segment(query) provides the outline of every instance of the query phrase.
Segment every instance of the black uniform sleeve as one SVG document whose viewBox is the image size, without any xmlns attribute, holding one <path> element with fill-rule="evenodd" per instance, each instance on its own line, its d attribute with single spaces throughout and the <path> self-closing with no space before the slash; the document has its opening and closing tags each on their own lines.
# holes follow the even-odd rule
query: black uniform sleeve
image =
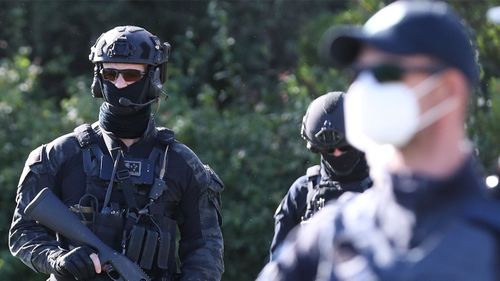
<svg viewBox="0 0 500 281">
<path fill-rule="evenodd" d="M 304 213 L 307 202 L 307 178 L 304 176 L 296 180 L 292 185 L 278 207 L 274 215 L 275 223 L 274 235 L 271 243 L 270 252 L 270 261 L 275 258 L 280 245 L 292 229 L 300 223 L 301 217 Z"/>
<path fill-rule="evenodd" d="M 299 228 L 295 228 L 287 237 L 283 243 L 282 248 L 274 259 L 267 264 L 258 276 L 257 281 L 291 281 L 336 280 L 334 276 L 330 276 L 331 271 L 327 268 L 320 265 L 321 261 L 329 261 L 323 255 L 328 254 L 332 248 L 329 242 L 333 240 L 334 225 L 329 224 L 325 226 L 325 222 L 331 221 L 335 214 L 335 209 L 326 206 L 324 209 Z"/>
<path fill-rule="evenodd" d="M 324 237 L 326 233 L 320 226 L 324 226 L 325 217 L 328 218 L 331 214 L 322 217 L 323 210 L 299 228 L 293 229 L 284 242 L 281 249 L 276 257 L 266 265 L 259 275 L 256 281 L 293 281 L 336 280 L 327 278 L 323 279 L 317 276 L 322 275 L 320 272 L 320 266 L 321 256 L 329 246 L 327 240 L 330 240 L 331 234 L 326 238 Z"/>
<path fill-rule="evenodd" d="M 16 205 L 9 233 L 9 247 L 12 254 L 19 259 L 34 271 L 49 274 L 55 274 L 54 266 L 56 258 L 67 251 L 62 249 L 56 239 L 55 233 L 32 220 L 24 214 L 25 208 L 32 200 L 43 188 L 47 187 L 54 189 L 55 176 L 57 170 L 61 165 L 64 158 L 64 154 L 69 155 L 77 149 L 72 149 L 64 151 L 57 140 L 47 145 L 43 145 L 32 151 L 27 160 L 19 181 L 16 197 Z"/>
<path fill-rule="evenodd" d="M 28 158 L 19 183 L 16 198 L 16 205 L 9 234 L 9 245 L 11 253 L 18 258 L 35 271 L 49 274 L 54 272 L 54 266 L 55 258 L 64 251 L 59 248 L 54 234 L 42 226 L 31 220 L 24 215 L 24 209 L 45 185 L 53 181 L 53 177 L 50 172 L 49 167 L 43 162 L 46 158 L 45 154 L 45 146 L 41 146 L 33 151 Z"/>
<path fill-rule="evenodd" d="M 185 189 L 180 202 L 180 209 L 182 217 L 179 227 L 181 237 L 179 244 L 179 256 L 181 264 L 182 281 L 193 280 L 205 280 L 209 281 L 214 280 L 220 280 L 224 270 L 223 257 L 223 241 L 221 228 L 222 222 L 220 193 L 223 189 L 222 181 L 218 177 L 207 165 L 203 165 L 196 155 L 188 148 L 180 143 L 173 146 L 174 151 L 180 154 L 188 166 L 190 171 L 187 176 Z"/>
</svg>

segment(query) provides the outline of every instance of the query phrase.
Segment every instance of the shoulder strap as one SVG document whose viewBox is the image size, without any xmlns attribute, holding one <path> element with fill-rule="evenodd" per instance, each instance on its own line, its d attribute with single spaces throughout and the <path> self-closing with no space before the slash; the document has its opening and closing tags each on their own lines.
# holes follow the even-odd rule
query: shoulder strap
<svg viewBox="0 0 500 281">
<path fill-rule="evenodd" d="M 80 146 L 80 147 L 84 148 L 91 144 L 96 142 L 97 140 L 97 136 L 96 132 L 92 129 L 91 125 L 86 123 L 79 126 L 74 129 L 75 136 L 77 139 Z"/>
<path fill-rule="evenodd" d="M 314 194 L 314 190 L 315 186 L 319 183 L 320 176 L 320 172 L 321 168 L 320 165 L 314 165 L 316 166 L 309 167 L 307 170 L 306 174 L 308 182 L 308 185 L 307 202 L 311 201 Z"/>
<path fill-rule="evenodd" d="M 130 177 L 130 173 L 128 168 L 126 167 L 122 156 L 121 158 L 116 159 L 117 163 L 117 170 L 116 177 L 118 181 L 118 185 L 121 187 L 127 206 L 132 209 L 137 209 L 138 205 L 137 204 L 136 197 L 134 193 L 134 185 Z M 117 153 L 122 154 L 121 150 Z M 115 179 L 113 178 L 110 180 L 112 181 Z"/>
<path fill-rule="evenodd" d="M 316 165 L 308 168 L 306 173 L 307 181 L 307 191 L 306 204 L 304 212 L 301 211 L 302 216 L 300 220 L 304 221 L 310 218 L 315 211 L 314 208 L 314 202 L 313 202 L 316 190 L 315 189 L 319 183 L 321 177 L 320 173 L 321 169 L 320 165 Z"/>
<path fill-rule="evenodd" d="M 97 143 L 98 141 L 98 135 L 94 129 L 92 125 L 86 123 L 79 126 L 74 129 L 74 133 L 77 140 L 79 144 L 83 151 L 83 162 L 84 170 L 87 175 L 90 173 L 91 165 L 91 150 L 96 158 L 100 159 L 103 154 Z"/>
<path fill-rule="evenodd" d="M 83 164 L 84 170 L 87 175 L 90 171 L 91 167 L 91 158 L 89 146 L 93 143 L 95 143 L 96 138 L 94 137 L 95 133 L 90 124 L 85 123 L 75 128 L 74 131 L 75 136 L 79 144 L 83 151 Z"/>
</svg>

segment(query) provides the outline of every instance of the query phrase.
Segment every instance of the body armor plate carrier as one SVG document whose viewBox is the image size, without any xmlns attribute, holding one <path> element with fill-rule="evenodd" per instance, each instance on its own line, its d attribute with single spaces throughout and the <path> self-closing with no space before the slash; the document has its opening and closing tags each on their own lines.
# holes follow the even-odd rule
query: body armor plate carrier
<svg viewBox="0 0 500 281">
<path fill-rule="evenodd" d="M 369 188 L 372 184 L 371 178 L 367 177 L 363 180 L 346 183 L 341 183 L 337 181 L 323 179 L 321 176 L 321 165 L 316 165 L 308 168 L 306 173 L 307 179 L 307 203 L 305 212 L 301 219 L 304 222 L 311 218 L 316 213 L 323 208 L 328 201 L 338 198 L 341 194 L 347 191 L 362 192 Z"/>
<path fill-rule="evenodd" d="M 80 200 L 79 204 L 71 207 L 71 210 L 81 217 L 83 222 L 105 243 L 125 255 L 138 264 L 157 280 L 171 280 L 178 272 L 175 256 L 176 251 L 175 247 L 177 226 L 175 218 L 175 210 L 181 195 L 170 192 L 163 192 L 168 188 L 164 180 L 168 159 L 168 148 L 174 141 L 173 133 L 166 129 L 158 129 L 155 144 L 148 158 L 141 159 L 125 157 L 120 149 L 104 153 L 98 142 L 100 137 L 105 137 L 99 130 L 96 125 L 83 124 L 75 129 L 75 133 L 83 153 L 83 164 L 86 177 L 86 193 Z"/>
</svg>

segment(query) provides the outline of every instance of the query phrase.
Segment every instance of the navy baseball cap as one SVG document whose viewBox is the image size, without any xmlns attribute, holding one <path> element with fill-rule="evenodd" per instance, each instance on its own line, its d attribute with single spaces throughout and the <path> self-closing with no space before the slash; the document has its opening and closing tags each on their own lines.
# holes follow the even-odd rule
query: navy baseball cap
<svg viewBox="0 0 500 281">
<path fill-rule="evenodd" d="M 439 60 L 446 65 L 460 70 L 468 79 L 470 86 L 475 86 L 479 80 L 479 69 L 476 59 L 476 53 L 460 17 L 444 2 L 432 1 L 396 1 L 385 7 L 372 16 L 363 26 L 349 26 L 327 31 L 324 36 L 321 48 L 325 51 L 333 63 L 342 66 L 348 66 L 354 62 L 364 44 L 372 46 L 382 51 L 398 55 L 427 55 Z"/>
</svg>

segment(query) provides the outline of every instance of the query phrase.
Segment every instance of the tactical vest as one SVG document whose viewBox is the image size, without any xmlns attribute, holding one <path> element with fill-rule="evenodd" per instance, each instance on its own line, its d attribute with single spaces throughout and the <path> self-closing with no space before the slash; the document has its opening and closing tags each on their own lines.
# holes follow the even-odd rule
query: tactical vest
<svg viewBox="0 0 500 281">
<path fill-rule="evenodd" d="M 337 181 L 321 179 L 321 165 L 315 165 L 307 169 L 306 176 L 308 181 L 307 184 L 307 203 L 305 212 L 301 219 L 304 222 L 311 218 L 314 214 L 323 208 L 328 201 L 338 198 L 341 194 L 347 191 L 362 192 L 369 188 L 372 184 L 372 180 L 368 177 L 360 181 L 345 183 L 341 183 Z"/>
<path fill-rule="evenodd" d="M 103 151 L 99 145 L 99 138 L 108 137 L 96 130 L 97 125 L 84 124 L 75 129 L 76 137 L 82 150 L 84 171 L 86 175 L 86 194 L 80 199 L 80 203 L 69 208 L 81 217 L 83 222 L 105 243 L 117 251 L 125 255 L 138 264 L 152 277 L 156 280 L 168 280 L 178 272 L 176 261 L 176 235 L 177 227 L 175 211 L 181 195 L 175 194 L 169 190 L 164 180 L 168 163 L 168 154 L 169 146 L 175 141 L 173 135 L 166 129 L 158 129 L 155 144 L 149 156 L 143 159 L 131 158 L 123 155 L 120 148 L 111 152 Z"/>
</svg>

